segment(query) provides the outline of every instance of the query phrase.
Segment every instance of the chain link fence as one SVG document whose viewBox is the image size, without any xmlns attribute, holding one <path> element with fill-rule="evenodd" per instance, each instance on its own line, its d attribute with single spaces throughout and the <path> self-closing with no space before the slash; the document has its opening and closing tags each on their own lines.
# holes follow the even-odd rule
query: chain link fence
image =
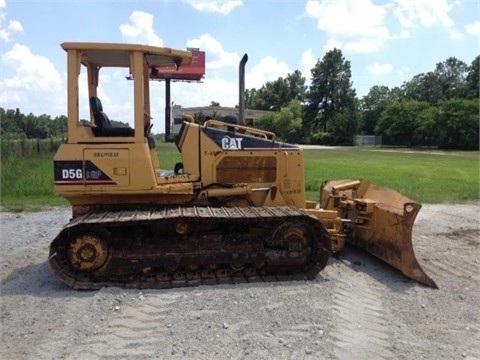
<svg viewBox="0 0 480 360">
<path fill-rule="evenodd" d="M 354 146 L 358 146 L 363 147 L 363 146 L 374 147 L 381 146 L 382 144 L 382 135 L 355 135 L 354 140 Z"/>
<path fill-rule="evenodd" d="M 11 158 L 18 157 L 31 157 L 39 155 L 48 154 L 52 154 L 56 152 L 63 140 L 60 138 L 53 138 L 49 139 L 22 139 L 20 140 L 0 139 L 0 150 L 1 159 L 4 160 Z"/>
</svg>

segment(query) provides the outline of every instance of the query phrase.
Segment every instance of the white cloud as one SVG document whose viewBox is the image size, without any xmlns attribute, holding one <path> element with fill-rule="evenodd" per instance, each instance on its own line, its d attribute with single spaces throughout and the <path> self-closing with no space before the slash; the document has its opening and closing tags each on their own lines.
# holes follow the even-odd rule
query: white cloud
<svg viewBox="0 0 480 360">
<path fill-rule="evenodd" d="M 11 20 L 9 23 L 9 24 L 8 28 L 13 31 L 19 32 L 23 32 L 23 28 L 20 22 L 16 20 Z"/>
<path fill-rule="evenodd" d="M 383 45 L 383 41 L 379 39 L 375 38 L 363 38 L 356 41 L 351 41 L 343 44 L 342 48 L 346 51 L 354 53 L 371 53 L 375 52 Z"/>
<path fill-rule="evenodd" d="M 232 107 L 238 104 L 238 94 L 239 88 L 237 79 L 229 81 L 223 78 L 210 78 L 206 77 L 203 83 L 175 83 L 172 87 L 172 100 L 184 107 L 201 106 L 208 106 L 213 101 L 220 103 L 221 106 L 230 106 Z M 160 104 L 164 105 L 164 99 L 162 99 Z"/>
<path fill-rule="evenodd" d="M 163 41 L 155 32 L 153 28 L 153 15 L 145 12 L 139 11 L 133 11 L 129 18 L 131 24 L 123 24 L 119 27 L 123 38 L 127 41 L 131 42 L 140 43 L 144 43 L 149 45 L 158 46 L 164 46 Z"/>
<path fill-rule="evenodd" d="M 204 34 L 199 37 L 201 38 L 187 40 L 187 47 L 199 48 L 202 51 L 206 51 L 206 67 L 213 70 L 215 69 L 219 69 L 223 67 L 230 67 L 237 68 L 240 60 L 240 56 L 235 52 L 228 52 L 223 48 L 222 44 L 211 35 L 209 34 Z"/>
<path fill-rule="evenodd" d="M 26 45 L 15 44 L 11 50 L 3 54 L 1 62 L 15 70 L 15 74 L 8 78 L 4 78 L 1 83 L 6 89 L 20 89 L 40 91 L 58 90 L 62 88 L 62 82 L 61 77 L 50 60 L 43 56 L 33 54 Z"/>
<path fill-rule="evenodd" d="M 334 49 L 334 48 L 353 53 L 372 53 L 377 51 L 381 47 L 382 41 L 377 39 L 369 38 L 362 38 L 356 41 L 349 41 L 343 42 L 337 39 L 333 38 L 329 38 L 325 44 L 323 48 L 325 53 L 327 52 Z"/>
<path fill-rule="evenodd" d="M 448 38 L 454 40 L 462 38 L 463 34 L 454 27 L 455 24 L 449 14 L 454 4 L 446 0 L 424 0 L 420 1 L 416 0 L 396 0 L 394 4 L 390 4 L 388 8 L 393 9 L 393 13 L 400 23 L 404 30 L 419 27 L 425 27 L 430 28 L 436 26 L 445 28 L 448 32 Z"/>
<path fill-rule="evenodd" d="M 465 29 L 468 34 L 477 36 L 480 35 L 480 21 L 476 21 L 473 23 L 465 25 Z"/>
<path fill-rule="evenodd" d="M 330 50 L 333 50 L 334 48 L 341 49 L 344 47 L 344 43 L 343 42 L 333 38 L 329 38 L 324 46 L 324 51 L 327 52 Z"/>
<path fill-rule="evenodd" d="M 353 1 L 345 0 L 322 2 L 312 0 L 308 0 L 305 7 L 307 15 L 317 20 L 317 28 L 322 31 L 326 32 L 330 37 L 325 49 L 331 48 L 333 44 L 337 44 L 333 47 L 342 47 L 353 52 L 372 52 L 377 51 L 390 36 L 389 30 L 384 24 L 384 20 L 386 13 L 386 7 L 381 5 L 374 5 L 371 0 L 359 0 Z"/>
<path fill-rule="evenodd" d="M 308 49 L 302 53 L 301 57 L 302 75 L 307 79 L 310 77 L 311 73 L 311 69 L 316 65 L 317 61 L 311 49 Z"/>
<path fill-rule="evenodd" d="M 1 58 L 2 66 L 4 75 L 0 82 L 2 106 L 6 108 L 13 108 L 18 107 L 22 109 L 22 112 L 35 111 L 39 108 L 45 110 L 43 113 L 51 114 L 52 109 L 57 110 L 59 114 L 65 114 L 64 83 L 61 75 L 55 68 L 52 62 L 46 57 L 39 55 L 33 54 L 29 48 L 25 45 L 15 44 L 11 49 L 3 54 Z"/>
<path fill-rule="evenodd" d="M 405 29 L 402 29 L 398 37 L 398 38 L 402 39 L 406 39 L 411 38 L 411 35 L 409 31 Z"/>
<path fill-rule="evenodd" d="M 460 32 L 454 29 L 450 29 L 448 33 L 448 37 L 453 40 L 455 40 L 459 39 L 463 37 L 463 34 Z"/>
<path fill-rule="evenodd" d="M 393 6 L 393 13 L 399 21 L 402 26 L 409 28 L 419 25 L 426 27 L 430 27 L 438 24 L 443 27 L 448 28 L 452 27 L 455 24 L 448 14 L 452 8 L 452 7 L 447 0 L 396 0 Z"/>
<path fill-rule="evenodd" d="M 375 63 L 367 66 L 366 69 L 369 72 L 375 75 L 383 75 L 391 73 L 392 69 L 392 65 L 387 63 L 383 64 Z"/>
<path fill-rule="evenodd" d="M 184 2 L 190 5 L 197 10 L 203 12 L 217 13 L 224 14 L 229 14 L 235 7 L 244 5 L 242 0 L 184 0 Z"/>
<path fill-rule="evenodd" d="M 317 28 L 332 34 L 351 36 L 375 36 L 380 32 L 384 32 L 386 29 L 383 24 L 386 9 L 382 6 L 373 5 L 370 0 L 358 0 L 354 1 L 342 0 L 330 2 L 321 2 L 309 0 L 306 5 L 306 11 L 308 15 L 317 19 Z"/>
<path fill-rule="evenodd" d="M 9 20 L 7 25 L 5 27 L 5 23 L 7 19 L 6 13 L 0 12 L 0 37 L 3 41 L 7 42 L 11 41 L 11 36 L 15 33 L 21 33 L 23 32 L 23 28 L 21 23 L 17 20 Z M 0 0 L 0 9 L 6 8 L 6 4 L 4 0 Z"/>
<path fill-rule="evenodd" d="M 261 59 L 259 63 L 254 65 L 248 73 L 247 71 L 245 83 L 246 83 L 246 88 L 254 88 L 258 89 L 267 82 L 276 80 L 280 77 L 285 78 L 289 73 L 293 73 L 289 69 L 288 65 L 284 62 L 280 62 L 271 56 L 268 56 L 262 59 Z"/>
</svg>

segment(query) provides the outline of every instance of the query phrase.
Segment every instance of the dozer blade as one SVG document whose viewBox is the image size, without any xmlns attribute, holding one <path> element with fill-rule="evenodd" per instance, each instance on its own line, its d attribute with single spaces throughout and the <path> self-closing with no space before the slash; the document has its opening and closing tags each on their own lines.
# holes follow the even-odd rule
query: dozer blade
<svg viewBox="0 0 480 360">
<path fill-rule="evenodd" d="M 420 209 L 421 205 L 391 189 L 371 184 L 365 180 L 335 180 L 322 183 L 321 194 L 321 207 L 328 210 L 337 210 L 343 221 L 349 242 L 363 249 L 397 269 L 410 278 L 418 282 L 437 289 L 436 284 L 422 269 L 415 256 L 412 243 L 412 228 L 416 217 Z"/>
</svg>

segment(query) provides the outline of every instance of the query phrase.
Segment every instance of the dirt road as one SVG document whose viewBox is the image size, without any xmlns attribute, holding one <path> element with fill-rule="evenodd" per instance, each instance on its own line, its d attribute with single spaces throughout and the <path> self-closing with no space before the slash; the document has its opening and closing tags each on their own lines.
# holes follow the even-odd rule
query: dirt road
<svg viewBox="0 0 480 360">
<path fill-rule="evenodd" d="M 326 269 L 313 281 L 297 281 L 208 286 L 163 290 L 129 290 L 109 288 L 91 292 L 74 291 L 56 282 L 46 261 L 49 243 L 69 219 L 69 209 L 57 208 L 40 213 L 18 214 L 0 213 L 1 245 L 1 308 L 1 359 L 309 359 L 480 359 L 480 205 L 470 205 L 424 205 L 414 227 L 414 247 L 418 258 L 424 269 L 440 285 L 437 290 L 424 287 L 404 278 L 401 274 L 360 250 L 349 248 L 340 257 L 332 258 Z"/>
</svg>

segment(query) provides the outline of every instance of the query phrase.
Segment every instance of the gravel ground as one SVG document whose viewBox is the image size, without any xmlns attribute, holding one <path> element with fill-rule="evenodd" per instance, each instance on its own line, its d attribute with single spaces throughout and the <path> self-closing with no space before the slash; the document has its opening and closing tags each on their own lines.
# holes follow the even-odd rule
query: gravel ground
<svg viewBox="0 0 480 360">
<path fill-rule="evenodd" d="M 0 359 L 335 359 L 480 359 L 480 204 L 466 205 L 425 205 L 419 213 L 414 229 L 414 247 L 418 258 L 424 269 L 439 285 L 439 289 L 430 289 L 406 279 L 396 271 L 360 250 L 349 248 L 339 256 L 331 258 L 328 267 L 312 281 L 296 281 L 208 286 L 162 290 L 128 290 L 117 288 L 107 288 L 97 291 L 74 291 L 56 281 L 46 261 L 49 243 L 69 220 L 70 213 L 68 208 L 56 208 L 37 213 L 0 213 L 1 239 L 1 304 L 0 308 L 1 328 Z"/>
</svg>

